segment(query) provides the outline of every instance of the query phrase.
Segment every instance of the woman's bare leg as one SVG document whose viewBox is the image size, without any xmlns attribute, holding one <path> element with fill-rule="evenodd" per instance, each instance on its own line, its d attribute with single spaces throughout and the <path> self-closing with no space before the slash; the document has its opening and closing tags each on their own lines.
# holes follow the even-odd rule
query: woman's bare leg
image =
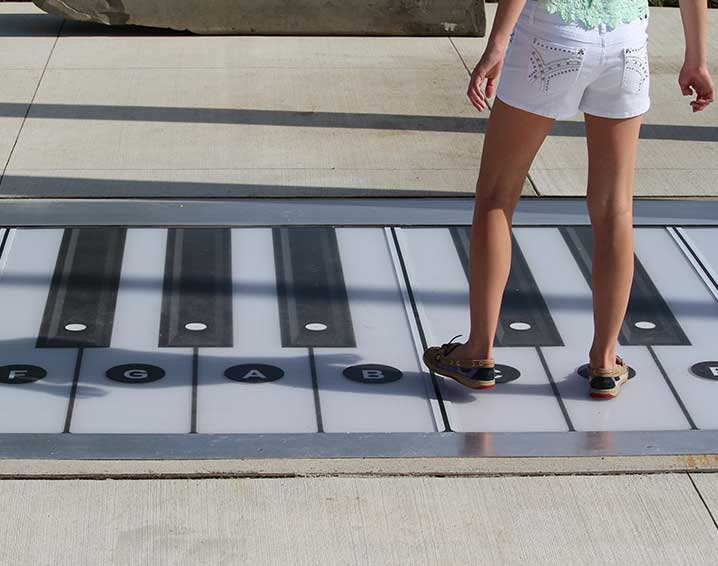
<svg viewBox="0 0 718 566">
<path fill-rule="evenodd" d="M 504 289 L 509 275 L 511 260 L 511 226 L 513 213 L 520 196 L 530 165 L 551 127 L 554 120 L 511 107 L 497 99 L 490 115 L 482 154 L 473 220 L 470 257 L 470 287 L 471 333 L 468 341 L 452 352 L 452 357 L 458 359 L 488 359 L 493 357 L 492 351 Z"/>
<path fill-rule="evenodd" d="M 634 268 L 632 203 L 633 199 L 633 179 L 641 117 L 622 119 L 609 119 L 585 114 L 589 157 L 588 206 L 594 234 L 594 247 L 592 279 L 595 333 L 589 356 L 591 366 L 598 368 L 611 368 L 615 366 L 616 343 L 628 304 Z"/>
</svg>

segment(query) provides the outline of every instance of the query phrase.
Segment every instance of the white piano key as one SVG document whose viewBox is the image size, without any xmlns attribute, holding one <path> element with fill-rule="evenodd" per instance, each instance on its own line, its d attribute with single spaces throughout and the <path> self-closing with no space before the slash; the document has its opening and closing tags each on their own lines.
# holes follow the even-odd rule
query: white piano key
<svg viewBox="0 0 718 566">
<path fill-rule="evenodd" d="M 557 228 L 516 228 L 514 232 L 565 343 L 565 347 L 547 347 L 541 348 L 575 429 L 581 431 L 654 430 L 688 429 L 690 426 L 653 359 L 648 348 L 644 346 L 618 346 L 618 352 L 637 372 L 637 376 L 624 386 L 619 397 L 610 401 L 590 399 L 588 384 L 585 379 L 577 375 L 576 368 L 588 362 L 588 354 L 593 336 L 593 326 L 591 290 Z"/>
<path fill-rule="evenodd" d="M 636 253 L 690 340 L 691 346 L 654 346 L 654 351 L 698 428 L 705 429 L 718 429 L 718 413 L 715 408 L 718 401 L 718 380 L 697 376 L 690 370 L 694 365 L 703 362 L 718 362 L 718 302 L 669 233 L 665 229 L 643 228 L 636 230 Z M 707 248 L 704 252 L 711 253 Z M 703 241 L 700 235 L 698 240 Z"/>
<path fill-rule="evenodd" d="M 85 349 L 80 371 L 79 385 L 71 420 L 71 432 L 85 433 L 190 433 L 192 406 L 192 375 L 193 353 L 192 348 L 162 348 L 158 346 L 167 235 L 165 229 L 134 229 L 128 230 L 110 348 Z M 110 379 L 106 374 L 112 368 L 130 364 L 144 364 L 161 368 L 166 375 L 155 381 L 144 381 L 142 368 L 120 373 L 135 383 L 125 383 Z"/>
<path fill-rule="evenodd" d="M 0 383 L 0 433 L 63 433 L 77 358 L 77 349 L 36 349 L 36 343 L 63 233 L 61 229 L 48 230 L 10 230 L 0 265 L 0 310 L 2 317 L 0 328 L 0 366 L 27 365 L 39 367 L 47 372 L 44 378 L 30 382 Z M 8 369 L 3 372 L 9 381 L 20 380 L 27 375 L 24 371 Z"/>
<path fill-rule="evenodd" d="M 568 427 L 559 403 L 554 394 L 548 377 L 544 371 L 536 347 L 513 347 L 509 348 L 495 348 L 496 363 L 510 366 L 521 373 L 519 380 L 500 384 L 493 390 L 474 391 L 461 385 L 450 379 L 437 376 L 453 430 L 464 432 L 489 431 L 519 432 L 524 431 L 566 431 Z M 444 228 L 399 229 L 399 239 L 428 345 L 440 345 L 458 334 L 463 334 L 462 341 L 468 338 L 470 326 L 468 282 L 448 229 Z"/>
<path fill-rule="evenodd" d="M 272 234 L 271 229 L 234 229 L 232 233 L 232 260 L 234 344 L 232 348 L 199 348 L 199 378 L 197 408 L 197 431 L 201 433 L 309 433 L 318 431 L 316 408 L 307 348 L 282 348 L 277 295 Z M 249 382 L 235 381 L 225 377 L 225 370 L 240 365 L 248 366 L 237 373 L 241 377 L 250 377 Z M 266 377 L 273 378 L 268 371 L 256 364 L 272 366 L 283 371 L 283 377 L 272 381 L 261 381 Z"/>
<path fill-rule="evenodd" d="M 436 422 L 430 396 L 427 391 L 428 374 L 422 372 L 394 266 L 386 233 L 382 228 L 345 228 L 336 231 L 356 342 L 356 348 L 315 348 L 315 352 L 321 409 L 326 432 L 431 432 L 444 429 L 442 424 Z M 393 381 L 383 381 L 400 375 L 387 368 L 401 371 L 401 377 Z M 351 380 L 344 371 L 354 367 L 348 372 L 360 381 Z"/>
</svg>

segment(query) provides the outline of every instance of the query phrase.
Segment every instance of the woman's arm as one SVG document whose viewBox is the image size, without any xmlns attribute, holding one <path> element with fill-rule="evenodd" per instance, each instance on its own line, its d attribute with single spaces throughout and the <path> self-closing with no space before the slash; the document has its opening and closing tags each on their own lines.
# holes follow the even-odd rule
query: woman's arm
<svg viewBox="0 0 718 566">
<path fill-rule="evenodd" d="M 714 89 L 706 61 L 706 26 L 708 9 L 706 0 L 680 0 L 680 9 L 685 39 L 685 54 L 684 63 L 679 75 L 679 83 L 683 96 L 689 96 L 696 95 L 696 99 L 690 102 L 693 112 L 701 111 L 713 101 Z"/>
<path fill-rule="evenodd" d="M 515 24 L 527 0 L 499 0 L 497 9 L 487 46 L 479 62 L 473 71 L 467 94 L 473 105 L 481 111 L 487 106 L 487 99 L 494 95 L 496 81 L 503 65 L 504 53 Z M 485 94 L 480 88 L 484 80 L 487 80 Z"/>
</svg>

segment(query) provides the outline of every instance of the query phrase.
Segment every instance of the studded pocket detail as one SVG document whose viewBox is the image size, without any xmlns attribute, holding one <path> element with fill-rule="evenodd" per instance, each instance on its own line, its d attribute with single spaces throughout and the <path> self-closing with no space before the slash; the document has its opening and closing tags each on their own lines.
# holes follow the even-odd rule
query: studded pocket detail
<svg viewBox="0 0 718 566">
<path fill-rule="evenodd" d="M 641 93 L 649 79 L 649 63 L 648 59 L 647 42 L 641 46 L 636 48 L 624 48 L 624 66 L 622 82 L 622 86 L 624 90 L 630 93 L 637 94 Z"/>
<path fill-rule="evenodd" d="M 546 94 L 555 94 L 569 89 L 575 82 L 583 65 L 585 53 L 585 49 L 571 48 L 534 37 L 532 45 L 529 62 L 529 72 L 528 76 L 529 82 L 536 86 L 542 92 Z"/>
</svg>

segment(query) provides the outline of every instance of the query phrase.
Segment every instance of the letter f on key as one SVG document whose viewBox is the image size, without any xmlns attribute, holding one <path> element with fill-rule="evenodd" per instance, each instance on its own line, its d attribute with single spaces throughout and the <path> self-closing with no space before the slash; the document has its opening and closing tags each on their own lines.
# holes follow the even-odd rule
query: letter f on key
<svg viewBox="0 0 718 566">
<path fill-rule="evenodd" d="M 15 370 L 10 370 L 8 373 L 8 380 L 13 380 L 17 378 L 22 378 L 27 376 L 28 375 L 28 371 L 23 369 L 13 369 Z"/>
</svg>

